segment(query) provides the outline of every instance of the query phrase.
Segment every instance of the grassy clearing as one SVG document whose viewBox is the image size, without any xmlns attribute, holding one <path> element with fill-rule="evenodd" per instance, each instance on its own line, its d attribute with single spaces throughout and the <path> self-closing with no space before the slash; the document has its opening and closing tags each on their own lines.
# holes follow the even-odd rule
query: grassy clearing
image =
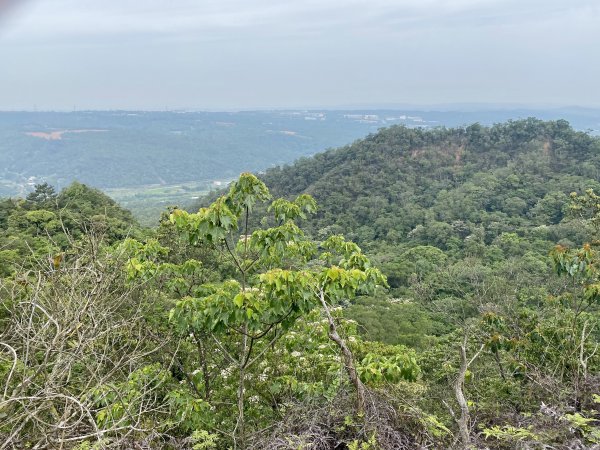
<svg viewBox="0 0 600 450">
<path fill-rule="evenodd" d="M 191 204 L 199 197 L 207 193 L 211 190 L 219 187 L 219 183 L 226 186 L 226 181 L 217 182 L 211 181 L 194 181 L 185 183 L 158 185 L 148 185 L 136 187 L 122 188 L 115 188 L 105 189 L 104 191 L 124 207 L 132 211 L 141 224 L 148 226 L 155 226 L 160 218 L 160 214 L 170 206 L 178 206 L 183 208 L 187 207 Z"/>
</svg>

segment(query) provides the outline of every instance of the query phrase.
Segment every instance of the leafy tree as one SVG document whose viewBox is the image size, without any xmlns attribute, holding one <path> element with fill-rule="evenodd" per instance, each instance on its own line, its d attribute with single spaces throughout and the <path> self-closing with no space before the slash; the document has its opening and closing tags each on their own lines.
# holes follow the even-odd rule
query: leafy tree
<svg viewBox="0 0 600 450">
<path fill-rule="evenodd" d="M 364 389 L 357 372 L 351 350 L 338 333 L 336 324 L 328 305 L 353 296 L 360 291 L 372 291 L 377 285 L 385 284 L 385 279 L 377 269 L 373 268 L 357 246 L 339 236 L 333 236 L 318 245 L 307 238 L 295 222 L 316 211 L 316 204 L 310 196 L 302 195 L 291 201 L 280 199 L 273 200 L 268 209 L 271 213 L 271 227 L 261 228 L 253 213 L 256 205 L 269 199 L 270 195 L 265 185 L 252 174 L 242 174 L 237 182 L 233 183 L 227 195 L 219 198 L 209 207 L 192 214 L 176 209 L 171 213 L 171 220 L 192 245 L 206 246 L 219 252 L 235 267 L 235 278 L 199 286 L 194 295 L 179 300 L 170 315 L 175 328 L 182 334 L 211 339 L 227 361 L 235 367 L 237 374 L 237 419 L 232 435 L 235 446 L 246 447 L 246 378 L 249 370 L 260 361 L 300 318 L 304 317 L 317 307 L 323 307 L 329 324 L 329 336 L 340 347 L 349 376 L 357 391 L 359 411 L 364 408 Z M 132 259 L 131 270 L 142 275 L 150 268 Z"/>
<path fill-rule="evenodd" d="M 27 195 L 26 199 L 27 201 L 41 205 L 47 205 L 56 199 L 57 195 L 54 187 L 46 182 L 42 184 L 36 184 L 34 187 L 34 191 Z"/>
</svg>

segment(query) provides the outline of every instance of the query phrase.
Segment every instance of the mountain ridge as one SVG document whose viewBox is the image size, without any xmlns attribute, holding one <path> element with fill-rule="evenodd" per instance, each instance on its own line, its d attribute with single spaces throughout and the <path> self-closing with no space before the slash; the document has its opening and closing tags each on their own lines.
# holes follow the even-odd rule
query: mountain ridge
<svg viewBox="0 0 600 450">
<path fill-rule="evenodd" d="M 384 129 L 350 145 L 299 160 L 294 164 L 268 170 L 262 178 L 276 195 L 292 196 L 304 192 L 314 196 L 322 209 L 311 227 L 316 232 L 322 227 L 335 224 L 352 237 L 363 243 L 383 238 L 386 225 L 404 238 L 419 224 L 460 220 L 476 223 L 500 223 L 506 231 L 517 228 L 527 221 L 540 226 L 543 219 L 535 208 L 548 194 L 561 195 L 564 201 L 571 191 L 581 191 L 591 187 L 599 189 L 597 168 L 600 161 L 600 139 L 572 129 L 566 121 L 543 121 L 531 118 L 487 127 L 476 124 L 462 128 L 423 130 L 396 126 Z M 361 236 L 357 229 L 372 220 L 377 231 L 373 236 Z M 467 201 L 458 198 L 459 193 L 467 193 Z M 382 240 L 399 241 L 391 236 Z M 398 219 L 392 224 L 386 217 Z"/>
</svg>

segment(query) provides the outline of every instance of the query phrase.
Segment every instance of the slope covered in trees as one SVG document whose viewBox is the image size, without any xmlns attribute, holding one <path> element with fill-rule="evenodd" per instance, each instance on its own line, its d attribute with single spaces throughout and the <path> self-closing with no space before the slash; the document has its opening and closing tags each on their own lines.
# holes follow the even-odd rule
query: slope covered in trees
<svg viewBox="0 0 600 450">
<path fill-rule="evenodd" d="M 63 252 L 71 248 L 73 243 L 86 236 L 102 235 L 108 243 L 115 243 L 129 236 L 140 236 L 141 228 L 130 212 L 122 208 L 113 200 L 98 190 L 77 182 L 57 193 L 53 187 L 47 184 L 37 185 L 34 191 L 24 199 L 10 198 L 0 200 L 0 274 L 9 275 L 18 267 L 28 268 L 41 258 L 62 258 Z"/>
<path fill-rule="evenodd" d="M 123 111 L 25 112 L 0 112 L 0 196 L 26 196 L 34 184 L 48 182 L 60 190 L 76 180 L 104 190 L 132 212 L 145 225 L 156 226 L 161 210 L 169 204 L 188 204 L 211 189 L 215 182 L 232 181 L 241 171 L 256 171 L 290 162 L 302 156 L 311 155 L 326 148 L 340 146 L 383 127 L 401 123 L 411 127 L 455 126 L 476 121 L 487 124 L 530 115 L 547 118 L 567 117 L 576 129 L 600 131 L 600 111 L 580 109 L 553 110 L 449 111 L 444 112 L 396 110 L 339 111 L 325 110 L 213 112 L 187 111 L 163 112 Z"/>
<path fill-rule="evenodd" d="M 262 181 L 247 172 L 198 211 L 166 211 L 157 230 L 138 230 L 130 215 L 100 193 L 77 183 L 57 195 L 49 186 L 40 186 L 27 199 L 3 201 L 0 213 L 3 251 L 14 252 L 0 260 L 0 377 L 4 386 L 0 403 L 0 448 L 324 449 L 356 450 L 442 448 L 591 448 L 600 444 L 600 253 L 600 197 L 596 196 L 599 140 L 573 130 L 565 123 L 529 120 L 494 126 L 428 131 L 394 127 L 351 145 L 265 174 Z"/>
<path fill-rule="evenodd" d="M 408 242 L 426 243 L 445 249 L 464 246 L 464 238 L 483 226 L 485 243 L 489 243 L 503 232 L 535 233 L 535 227 L 558 225 L 564 216 L 564 208 L 570 192 L 599 187 L 600 139 L 573 130 L 566 121 L 546 122 L 531 119 L 497 125 L 490 128 L 475 124 L 465 128 L 428 130 L 393 127 L 385 129 L 351 145 L 297 161 L 294 165 L 269 170 L 264 179 L 275 193 L 294 195 L 303 192 L 311 193 L 320 204 L 320 212 L 310 225 L 315 234 L 325 233 L 331 228 L 341 231 L 361 243 L 370 247 Z"/>
<path fill-rule="evenodd" d="M 398 126 L 385 129 L 351 145 L 299 160 L 295 164 L 269 170 L 262 178 L 276 194 L 293 196 L 304 192 L 314 196 L 321 208 L 305 227 L 317 238 L 340 232 L 362 245 L 387 276 L 392 295 L 399 301 L 391 304 L 373 298 L 351 306 L 348 312 L 361 323 L 364 334 L 391 343 L 425 346 L 431 341 L 427 336 L 446 333 L 448 322 L 436 311 L 427 310 L 419 301 L 412 301 L 424 293 L 415 291 L 415 280 L 422 286 L 433 283 L 441 268 L 456 272 L 448 277 L 463 277 L 463 282 L 474 277 L 516 289 L 545 281 L 552 269 L 547 254 L 558 242 L 571 247 L 588 239 L 591 230 L 568 215 L 571 193 L 600 188 L 600 139 L 572 129 L 567 122 L 527 119 L 486 127 L 476 124 L 464 128 L 425 130 Z"/>
<path fill-rule="evenodd" d="M 410 126 L 429 127 L 440 125 L 454 126 L 478 120 L 485 124 L 503 121 L 510 117 L 568 117 L 577 129 L 600 129 L 600 111 L 596 110 L 566 110 L 526 111 L 519 110 L 464 112 L 458 111 L 438 112 L 378 110 L 364 111 L 323 110 L 214 112 L 186 111 L 162 112 L 132 111 L 16 112 L 0 112 L 0 196 L 25 194 L 31 182 L 48 182 L 62 189 L 75 180 L 101 188 L 119 188 L 149 185 L 180 185 L 185 182 L 210 183 L 214 180 L 234 179 L 242 170 L 252 171 L 283 164 L 332 146 L 338 146 L 383 127 L 398 123 Z"/>
</svg>

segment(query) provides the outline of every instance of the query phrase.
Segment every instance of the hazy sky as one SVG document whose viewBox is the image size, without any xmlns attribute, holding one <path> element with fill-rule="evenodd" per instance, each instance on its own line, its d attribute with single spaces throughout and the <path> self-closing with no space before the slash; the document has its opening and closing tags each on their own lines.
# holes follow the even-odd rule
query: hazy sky
<svg viewBox="0 0 600 450">
<path fill-rule="evenodd" d="M 0 109 L 135 109 L 193 108 L 210 109 L 405 104 L 484 103 L 600 106 L 600 0 L 153 0 L 0 0 Z"/>
</svg>

